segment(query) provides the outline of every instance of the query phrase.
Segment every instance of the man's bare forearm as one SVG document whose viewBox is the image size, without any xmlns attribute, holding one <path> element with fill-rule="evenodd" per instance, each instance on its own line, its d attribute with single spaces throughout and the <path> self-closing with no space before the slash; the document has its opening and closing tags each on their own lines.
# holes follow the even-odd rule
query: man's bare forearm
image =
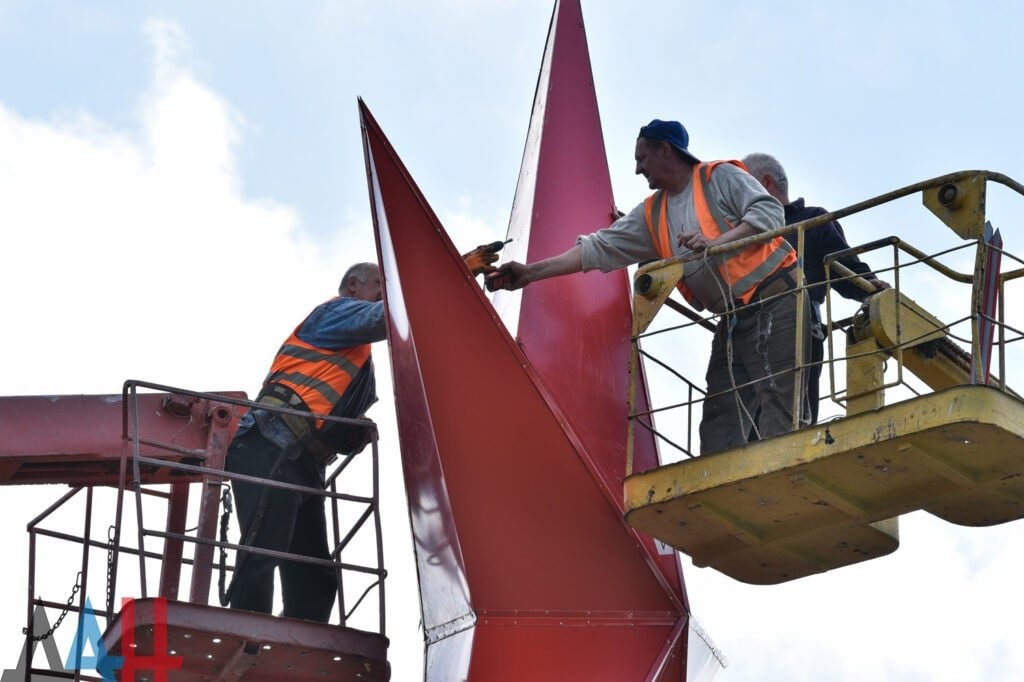
<svg viewBox="0 0 1024 682">
<path fill-rule="evenodd" d="M 529 282 L 580 272 L 582 268 L 582 248 L 577 245 L 569 250 L 559 255 L 530 264 L 526 266 L 529 273 Z"/>
<path fill-rule="evenodd" d="M 519 289 L 533 282 L 554 277 L 580 272 L 582 268 L 582 248 L 579 244 L 560 255 L 527 264 L 512 262 L 502 265 L 498 270 L 487 277 L 488 287 L 492 289 L 507 289 L 512 290 Z"/>
<path fill-rule="evenodd" d="M 723 233 L 712 242 L 712 246 L 720 246 L 726 244 L 759 234 L 761 231 L 752 225 L 744 221 L 742 221 L 733 228 Z"/>
</svg>

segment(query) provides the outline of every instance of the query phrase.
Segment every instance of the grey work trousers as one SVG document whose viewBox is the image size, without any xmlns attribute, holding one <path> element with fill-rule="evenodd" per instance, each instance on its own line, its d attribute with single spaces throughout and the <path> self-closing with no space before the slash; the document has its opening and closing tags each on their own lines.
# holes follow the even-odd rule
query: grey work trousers
<svg viewBox="0 0 1024 682">
<path fill-rule="evenodd" d="M 810 322 L 810 303 L 804 292 L 794 292 L 766 302 L 757 302 L 737 313 L 723 316 L 716 329 L 706 376 L 708 396 L 703 404 L 703 414 L 700 426 L 700 450 L 702 455 L 742 445 L 758 434 L 763 438 L 793 431 L 793 394 L 799 390 L 801 412 L 806 413 L 807 370 L 798 388 L 795 373 L 797 296 L 805 297 L 803 308 L 803 363 L 808 361 Z M 733 357 L 729 361 L 729 346 Z"/>
</svg>

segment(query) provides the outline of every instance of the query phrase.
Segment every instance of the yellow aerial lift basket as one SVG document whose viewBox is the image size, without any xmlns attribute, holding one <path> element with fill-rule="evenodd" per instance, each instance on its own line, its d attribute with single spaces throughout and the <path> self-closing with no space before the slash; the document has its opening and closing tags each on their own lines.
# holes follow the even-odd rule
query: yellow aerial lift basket
<svg viewBox="0 0 1024 682">
<path fill-rule="evenodd" d="M 1024 273 L 1021 268 L 1000 274 L 992 256 L 1002 256 L 1001 242 L 995 241 L 984 220 L 985 179 L 998 181 L 1024 194 L 1024 187 L 1000 175 L 977 170 L 937 178 L 772 233 L 735 243 L 734 248 L 796 230 L 802 257 L 803 231 L 921 190 L 926 205 L 959 235 L 977 243 L 975 272 L 959 274 L 895 237 L 882 242 L 955 280 L 972 286 L 972 311 L 963 321 L 971 324 L 970 352 L 956 343 L 949 328 L 900 291 L 898 257 L 895 287 L 871 295 L 854 317 L 837 325 L 827 316 L 827 332 L 843 327 L 847 337 L 845 392 L 832 392 L 846 408 L 847 416 L 814 425 L 724 451 L 689 458 L 648 471 L 632 473 L 632 435 L 640 417 L 636 411 L 636 381 L 632 381 L 630 438 L 624 494 L 627 523 L 691 556 L 697 566 L 709 566 L 745 583 L 774 584 L 883 556 L 899 548 L 898 515 L 922 509 L 955 524 L 984 527 L 1024 517 L 1024 402 L 988 371 L 993 346 L 999 352 L 1001 377 L 1005 377 L 1003 348 L 1022 334 L 1005 325 L 1001 295 L 995 311 L 993 292 Z M 680 309 L 668 296 L 688 265 L 679 257 L 641 267 L 635 277 L 632 373 L 636 377 L 643 334 L 664 304 Z M 885 363 L 895 359 L 900 378 L 906 368 L 932 391 L 886 406 Z M 871 291 L 873 287 L 830 257 L 827 266 Z M 802 350 L 797 350 L 796 372 L 802 371 Z"/>
</svg>

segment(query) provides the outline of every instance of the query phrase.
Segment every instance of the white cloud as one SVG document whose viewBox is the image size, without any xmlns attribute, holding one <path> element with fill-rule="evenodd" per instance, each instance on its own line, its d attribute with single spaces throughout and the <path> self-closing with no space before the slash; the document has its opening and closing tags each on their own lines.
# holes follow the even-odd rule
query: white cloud
<svg viewBox="0 0 1024 682">
<path fill-rule="evenodd" d="M 200 383 L 228 378 L 216 368 L 249 366 L 249 387 L 259 378 L 248 356 L 257 352 L 260 366 L 284 328 L 310 301 L 331 291 L 316 288 L 320 272 L 336 269 L 321 260 L 315 245 L 304 239 L 297 211 L 267 199 L 245 198 L 233 163 L 241 117 L 227 103 L 184 70 L 165 62 L 174 51 L 162 50 L 153 86 L 140 105 L 143 116 L 138 130 L 114 131 L 86 114 L 56 123 L 27 120 L 7 108 L 0 109 L 0 142 L 5 150 L 0 166 L 2 208 L 8 264 L 0 275 L 0 281 L 7 292 L 23 292 L 7 299 L 14 317 L 36 333 L 36 341 L 20 353 L 49 358 L 47 391 L 96 390 L 126 374 L 173 377 Z M 8 377 L 8 386 L 17 390 L 40 390 L 40 377 L 24 363 Z M 275 285 L 282 265 L 289 271 L 290 289 Z M 205 359 L 219 356 L 212 377 Z M 111 363 L 99 366 L 92 359 L 112 355 Z M 157 37 L 177 32 L 166 26 Z M 239 335 L 255 343 L 239 345 Z"/>
<path fill-rule="evenodd" d="M 306 238 L 298 211 L 268 198 L 246 197 L 235 162 L 246 125 L 243 116 L 184 67 L 188 44 L 181 29 L 171 22 L 149 21 L 146 27 L 156 54 L 152 84 L 140 99 L 138 129 L 116 130 L 84 111 L 49 121 L 27 119 L 0 101 L 0 221 L 4 226 L 0 275 L 5 326 L 0 348 L 5 357 L 4 394 L 118 393 L 125 378 L 140 378 L 200 390 L 242 389 L 254 394 L 279 343 L 310 308 L 333 294 L 341 273 L 351 261 L 374 259 L 370 222 L 351 216 L 332 243 L 322 247 Z M 388 549 L 392 603 L 400 612 L 388 618 L 402 630 L 391 641 L 405 649 L 419 647 L 418 612 L 404 607 L 415 602 L 415 584 L 396 452 L 385 452 L 382 457 L 387 493 Z M 18 504 L 34 515 L 54 494 L 26 488 L 5 490 L 7 505 Z M 48 598 L 61 599 L 68 579 L 54 566 L 44 568 L 39 584 Z M 23 562 L 5 567 L 6 598 L 18 599 L 25 581 Z M 21 556 L 28 551 L 21 516 L 2 533 L 5 544 Z M 0 668 L 16 663 L 21 638 L 0 636 Z M 0 633 L 19 632 L 25 612 L 16 607 L 1 618 Z M 394 666 L 400 678 L 416 678 L 418 655 Z M 394 431 L 390 396 L 374 410 Z M 379 383 L 386 394 L 391 383 L 385 370 Z M 383 344 L 377 363 L 386 364 Z"/>
</svg>

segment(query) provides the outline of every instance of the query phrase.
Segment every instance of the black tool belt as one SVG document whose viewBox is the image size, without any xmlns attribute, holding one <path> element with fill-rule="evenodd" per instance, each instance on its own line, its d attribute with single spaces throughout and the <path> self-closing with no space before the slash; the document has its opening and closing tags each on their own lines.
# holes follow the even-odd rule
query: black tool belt
<svg viewBox="0 0 1024 682">
<path fill-rule="evenodd" d="M 281 413 L 276 416 L 287 425 L 297 439 L 295 457 L 304 454 L 310 457 L 321 466 L 327 466 L 338 458 L 338 452 L 355 454 L 362 450 L 370 441 L 371 429 L 363 425 L 341 424 L 329 424 L 321 429 L 315 428 L 314 418 Z M 307 412 L 308 408 L 302 399 L 291 388 L 278 384 L 270 384 L 263 387 L 256 402 L 271 407 L 286 407 Z"/>
<path fill-rule="evenodd" d="M 263 387 L 256 401 L 269 407 L 284 407 L 309 412 L 308 407 L 295 391 L 283 385 L 271 383 Z M 311 418 L 282 413 L 277 415 L 288 427 L 297 438 L 301 440 L 307 438 L 313 432 L 313 422 Z"/>
</svg>

